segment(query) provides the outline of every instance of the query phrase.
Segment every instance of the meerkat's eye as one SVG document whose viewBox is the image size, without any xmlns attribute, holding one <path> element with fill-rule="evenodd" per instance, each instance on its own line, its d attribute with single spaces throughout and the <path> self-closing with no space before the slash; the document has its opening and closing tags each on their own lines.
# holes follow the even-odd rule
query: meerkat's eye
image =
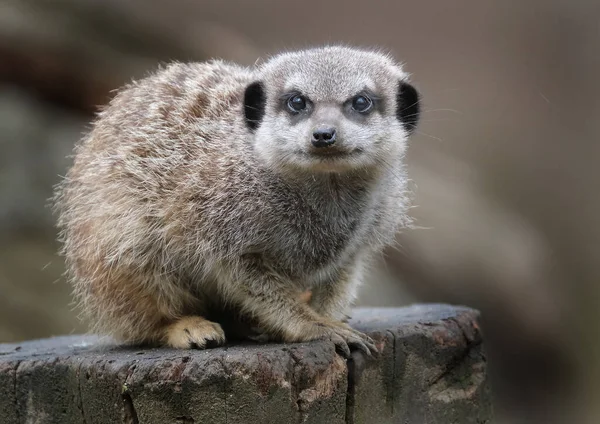
<svg viewBox="0 0 600 424">
<path fill-rule="evenodd" d="M 373 105 L 373 101 L 368 96 L 364 95 L 357 95 L 352 101 L 352 109 L 360 113 L 365 113 L 369 111 L 372 107 Z"/>
<path fill-rule="evenodd" d="M 306 109 L 307 105 L 307 101 L 305 97 L 299 94 L 295 94 L 289 98 L 287 103 L 288 107 L 291 111 L 295 113 L 300 112 Z"/>
</svg>

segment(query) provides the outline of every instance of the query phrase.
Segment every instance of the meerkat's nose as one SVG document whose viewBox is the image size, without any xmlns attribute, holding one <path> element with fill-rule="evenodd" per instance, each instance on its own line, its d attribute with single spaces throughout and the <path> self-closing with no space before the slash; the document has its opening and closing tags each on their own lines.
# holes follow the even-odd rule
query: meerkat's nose
<svg viewBox="0 0 600 424">
<path fill-rule="evenodd" d="M 324 128 L 318 128 L 313 131 L 312 138 L 312 142 L 313 146 L 318 148 L 331 146 L 335 143 L 336 139 L 336 129 L 331 127 Z"/>
</svg>

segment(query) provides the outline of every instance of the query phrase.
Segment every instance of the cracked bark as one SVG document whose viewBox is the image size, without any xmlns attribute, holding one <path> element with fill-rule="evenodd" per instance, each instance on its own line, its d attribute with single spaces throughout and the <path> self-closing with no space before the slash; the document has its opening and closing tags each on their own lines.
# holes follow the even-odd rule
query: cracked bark
<svg viewBox="0 0 600 424">
<path fill-rule="evenodd" d="M 338 356 L 333 345 L 326 341 L 298 344 L 245 344 L 203 351 L 179 351 L 167 349 L 150 349 L 144 350 L 99 344 L 94 337 L 73 336 L 28 342 L 17 345 L 0 345 L 0 384 L 0 422 L 8 424 L 22 423 L 28 417 L 43 422 L 94 424 L 119 421 L 127 424 L 176 422 L 185 424 L 207 422 L 217 424 L 258 423 L 263 424 L 288 422 L 311 424 L 421 423 L 436 422 L 484 423 L 490 420 L 491 412 L 477 311 L 440 305 L 428 305 L 409 308 L 356 310 L 352 325 L 370 334 L 381 349 L 381 356 L 370 360 L 357 351 L 347 361 Z"/>
<path fill-rule="evenodd" d="M 387 390 L 389 403 L 390 401 L 392 416 L 396 412 L 394 411 L 395 407 L 395 401 L 394 390 Z M 397 340 L 393 333 L 389 330 L 385 332 L 393 339 L 392 354 L 394 359 L 396 358 L 397 346 Z M 396 363 L 395 359 L 392 364 L 392 373 L 391 377 L 392 381 L 396 381 L 397 374 Z"/>
<path fill-rule="evenodd" d="M 354 364 L 354 359 L 352 358 L 347 359 L 348 380 L 346 397 L 346 401 L 345 424 L 354 424 L 355 393 L 356 378 L 355 374 L 356 370 Z"/>
<path fill-rule="evenodd" d="M 123 424 L 139 424 L 139 421 L 137 415 L 131 396 L 126 392 L 122 394 L 123 404 Z"/>
<path fill-rule="evenodd" d="M 83 364 L 83 360 L 77 369 L 76 377 L 77 379 L 77 389 L 79 397 L 78 398 L 78 407 L 81 412 L 82 420 L 82 424 L 87 424 L 87 421 L 83 405 L 83 399 L 81 389 L 81 381 L 80 383 L 81 369 Z"/>
<path fill-rule="evenodd" d="M 14 414 L 18 422 L 22 420 L 20 412 L 18 394 L 17 396 L 18 378 L 17 380 L 18 372 L 19 368 L 23 361 L 18 361 L 17 360 L 16 365 L 14 369 L 14 382 L 13 387 L 14 405 L 15 409 Z"/>
<path fill-rule="evenodd" d="M 18 408 L 17 387 L 17 372 L 19 367 L 21 363 L 21 361 L 17 361 L 13 371 L 13 385 L 12 390 L 13 388 L 14 405 L 15 411 L 14 409 L 14 414 L 16 418 L 17 421 L 20 421 L 19 408 Z"/>
<path fill-rule="evenodd" d="M 128 368 L 127 375 L 123 384 L 121 395 L 123 406 L 123 424 L 139 424 L 138 416 L 130 393 L 129 392 L 129 386 L 132 376 L 136 368 L 135 364 Z"/>
</svg>

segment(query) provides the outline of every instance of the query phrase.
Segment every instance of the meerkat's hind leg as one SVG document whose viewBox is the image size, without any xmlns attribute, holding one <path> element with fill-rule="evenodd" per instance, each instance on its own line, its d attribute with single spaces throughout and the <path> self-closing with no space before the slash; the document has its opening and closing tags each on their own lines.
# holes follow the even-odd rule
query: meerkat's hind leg
<svg viewBox="0 0 600 424">
<path fill-rule="evenodd" d="M 170 347 L 183 349 L 196 348 L 201 349 L 219 346 L 225 344 L 225 334 L 221 326 L 217 323 L 208 320 L 200 316 L 185 316 L 172 323 L 165 327 L 165 344 Z"/>
</svg>

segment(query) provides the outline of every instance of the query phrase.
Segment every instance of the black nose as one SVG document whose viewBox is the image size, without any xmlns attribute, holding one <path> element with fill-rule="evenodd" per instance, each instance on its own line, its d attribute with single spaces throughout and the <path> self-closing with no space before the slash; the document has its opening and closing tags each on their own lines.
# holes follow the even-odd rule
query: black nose
<svg viewBox="0 0 600 424">
<path fill-rule="evenodd" d="M 317 148 L 330 146 L 334 144 L 336 140 L 336 132 L 335 128 L 319 128 L 314 131 L 312 135 L 312 142 L 313 146 L 317 147 Z"/>
</svg>

